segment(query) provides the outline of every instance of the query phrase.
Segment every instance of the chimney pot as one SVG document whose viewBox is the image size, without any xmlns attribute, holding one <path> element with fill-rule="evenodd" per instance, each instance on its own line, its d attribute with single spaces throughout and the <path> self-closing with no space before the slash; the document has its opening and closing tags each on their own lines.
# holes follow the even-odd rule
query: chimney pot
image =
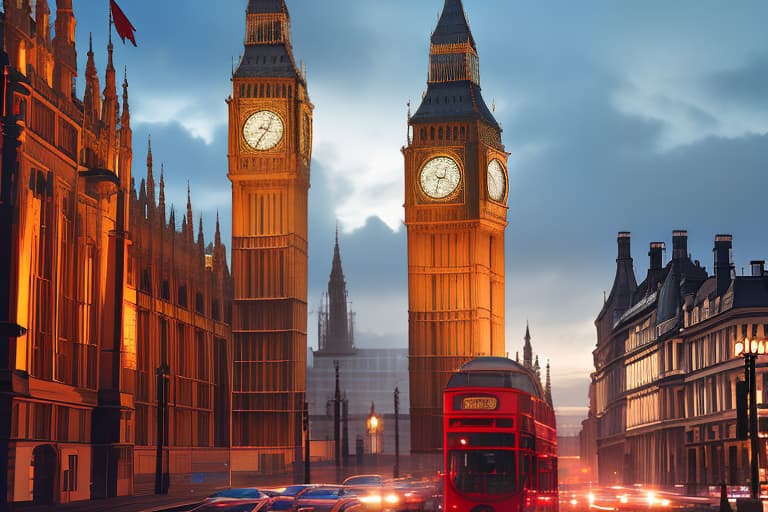
<svg viewBox="0 0 768 512">
<path fill-rule="evenodd" d="M 754 260 L 750 262 L 752 273 L 752 277 L 761 277 L 764 275 L 765 267 L 765 260 Z"/>
<path fill-rule="evenodd" d="M 631 236 L 630 232 L 623 231 L 618 233 L 617 241 L 618 247 L 618 256 L 617 260 L 627 259 L 631 259 Z"/>
<path fill-rule="evenodd" d="M 673 243 L 673 250 L 672 259 L 682 259 L 688 257 L 687 242 L 688 234 L 687 230 L 674 230 L 672 235 Z"/>
<path fill-rule="evenodd" d="M 732 235 L 728 234 L 719 234 L 715 236 L 715 241 L 713 250 L 714 256 L 715 275 L 717 286 L 717 294 L 720 295 L 726 291 L 730 285 L 730 283 L 734 276 L 734 267 L 732 261 Z"/>
<path fill-rule="evenodd" d="M 666 248 L 665 242 L 652 242 L 650 245 L 650 249 L 648 254 L 650 258 L 650 270 L 661 270 L 663 263 L 663 253 Z"/>
</svg>

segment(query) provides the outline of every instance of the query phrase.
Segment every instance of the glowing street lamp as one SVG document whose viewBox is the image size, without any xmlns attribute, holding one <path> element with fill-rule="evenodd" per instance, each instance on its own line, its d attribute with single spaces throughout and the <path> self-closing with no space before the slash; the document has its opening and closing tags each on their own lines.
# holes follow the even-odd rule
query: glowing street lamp
<svg viewBox="0 0 768 512">
<path fill-rule="evenodd" d="M 759 493 L 759 459 L 757 408 L 756 391 L 756 376 L 755 365 L 757 356 L 766 354 L 766 349 L 768 349 L 768 342 L 765 340 L 752 340 L 746 338 L 742 341 L 736 341 L 734 344 L 734 350 L 735 356 L 743 356 L 745 360 L 745 380 L 749 405 L 748 410 L 750 447 L 751 451 L 751 495 L 752 499 L 758 499 Z"/>
<path fill-rule="evenodd" d="M 381 448 L 379 445 L 379 437 L 383 429 L 383 420 L 376 414 L 374 405 L 372 402 L 370 414 L 366 422 L 367 430 L 371 438 L 371 453 L 376 454 L 380 452 Z"/>
</svg>

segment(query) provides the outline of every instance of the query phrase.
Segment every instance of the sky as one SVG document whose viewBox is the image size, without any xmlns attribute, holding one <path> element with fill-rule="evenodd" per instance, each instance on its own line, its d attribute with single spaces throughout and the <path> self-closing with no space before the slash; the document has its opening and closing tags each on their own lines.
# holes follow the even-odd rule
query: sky
<svg viewBox="0 0 768 512">
<path fill-rule="evenodd" d="M 617 231 L 630 231 L 637 281 L 646 277 L 649 242 L 667 241 L 666 263 L 671 256 L 671 234 L 676 228 L 689 230 L 689 252 L 712 272 L 714 234 L 733 233 L 737 273 L 754 259 L 768 259 L 764 205 L 768 159 L 768 40 L 765 36 L 768 3 L 760 1 L 648 0 L 642 2 L 463 0 L 479 53 L 482 91 L 486 104 L 493 104 L 509 157 L 509 223 L 506 233 L 506 346 L 511 357 L 521 350 L 527 321 L 542 365 L 551 360 L 554 402 L 561 411 L 584 412 L 596 338 L 594 322 L 614 278 Z M 309 345 L 317 347 L 316 311 L 330 272 L 335 224 L 339 223 L 342 260 L 356 322 L 356 344 L 362 347 L 407 347 L 407 274 L 405 230 L 403 224 L 403 159 L 409 99 L 415 111 L 426 88 L 430 36 L 443 4 L 443 0 L 288 0 L 295 58 L 306 64 L 309 93 L 315 107 L 310 199 Z M 116 41 L 115 66 L 127 68 L 134 139 L 134 177 L 145 177 L 146 138 L 151 133 L 154 164 L 164 163 L 167 201 L 183 210 L 189 181 L 195 217 L 203 215 L 206 239 L 212 241 L 216 212 L 220 212 L 223 240 L 230 241 L 231 189 L 227 176 L 227 97 L 231 92 L 230 74 L 243 51 L 246 0 L 122 0 L 118 2 L 136 29 L 137 48 Z M 106 64 L 107 0 L 75 0 L 79 70 L 78 94 L 82 95 L 88 36 L 91 31 L 101 80 Z"/>
</svg>

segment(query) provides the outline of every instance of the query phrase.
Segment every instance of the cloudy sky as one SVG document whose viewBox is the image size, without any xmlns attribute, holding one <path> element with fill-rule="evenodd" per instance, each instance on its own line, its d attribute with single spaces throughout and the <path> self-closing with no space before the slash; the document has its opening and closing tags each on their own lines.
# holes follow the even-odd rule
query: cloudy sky
<svg viewBox="0 0 768 512">
<path fill-rule="evenodd" d="M 672 229 L 689 229 L 689 251 L 712 271 L 712 246 L 715 233 L 733 233 L 736 268 L 748 267 L 749 260 L 768 258 L 764 206 L 768 149 L 768 40 L 765 36 L 768 3 L 760 1 L 557 1 L 463 0 L 480 53 L 482 91 L 488 105 L 494 102 L 510 159 L 509 226 L 506 233 L 507 349 L 512 357 L 521 348 L 526 321 L 530 322 L 534 348 L 544 361 L 551 359 L 555 402 L 560 408 L 585 406 L 595 335 L 593 321 L 613 280 L 617 231 L 631 230 L 638 282 L 645 277 L 649 241 L 671 241 Z M 314 151 L 312 164 L 309 308 L 315 312 L 330 270 L 335 222 L 340 221 L 342 257 L 353 308 L 357 313 L 357 343 L 361 346 L 407 346 L 406 245 L 403 224 L 403 161 L 400 149 L 405 141 L 408 100 L 417 105 L 426 86 L 430 32 L 434 29 L 443 0 L 289 0 L 295 56 L 306 63 L 310 95 L 315 106 Z M 152 133 L 154 163 L 165 162 L 168 200 L 183 208 L 189 179 L 196 214 L 203 214 L 207 240 L 211 240 L 216 210 L 220 212 L 225 240 L 229 240 L 230 196 L 226 156 L 227 118 L 225 99 L 231 92 L 230 73 L 243 49 L 246 0 L 121 0 L 120 5 L 136 27 L 137 48 L 118 43 L 115 54 L 118 70 L 127 64 L 134 137 L 134 176 L 143 177 L 147 134 Z M 107 0 L 74 0 L 81 75 L 91 31 L 100 74 L 106 64 Z M 310 320 L 309 345 L 317 345 L 314 314 Z"/>
</svg>

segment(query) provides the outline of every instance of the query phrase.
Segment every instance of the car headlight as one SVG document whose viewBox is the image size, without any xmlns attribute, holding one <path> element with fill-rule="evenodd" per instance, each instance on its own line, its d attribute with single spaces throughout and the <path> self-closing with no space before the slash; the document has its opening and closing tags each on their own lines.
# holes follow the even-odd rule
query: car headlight
<svg viewBox="0 0 768 512">
<path fill-rule="evenodd" d="M 367 496 L 363 496 L 359 498 L 362 503 L 369 504 L 380 504 L 381 502 L 381 496 L 379 495 L 369 495 Z"/>
<path fill-rule="evenodd" d="M 384 501 L 388 504 L 396 504 L 399 502 L 400 498 L 395 494 L 389 494 L 385 497 Z"/>
</svg>

